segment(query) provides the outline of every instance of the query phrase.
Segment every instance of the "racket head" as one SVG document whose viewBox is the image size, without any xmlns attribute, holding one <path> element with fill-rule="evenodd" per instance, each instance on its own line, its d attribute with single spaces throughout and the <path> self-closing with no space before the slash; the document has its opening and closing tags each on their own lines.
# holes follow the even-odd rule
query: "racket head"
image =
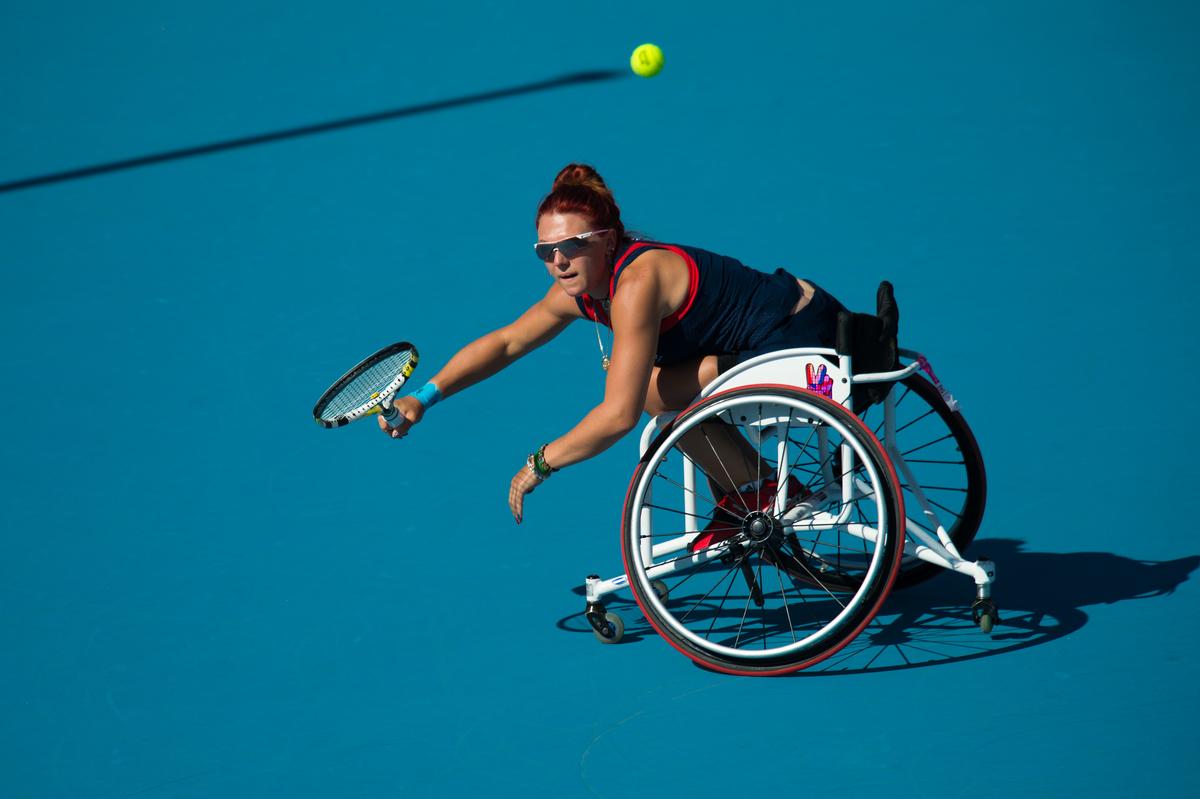
<svg viewBox="0 0 1200 799">
<path fill-rule="evenodd" d="M 313 419 L 324 428 L 342 427 L 352 421 L 380 411 L 380 404 L 395 395 L 414 372 L 419 356 L 415 346 L 407 342 L 397 342 L 381 349 L 356 365 L 326 390 L 313 408 Z"/>
</svg>

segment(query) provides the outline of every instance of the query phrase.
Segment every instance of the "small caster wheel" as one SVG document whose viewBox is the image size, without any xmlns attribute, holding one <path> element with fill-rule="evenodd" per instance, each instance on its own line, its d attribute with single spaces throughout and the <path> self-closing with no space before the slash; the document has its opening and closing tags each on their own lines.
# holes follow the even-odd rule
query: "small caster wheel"
<svg viewBox="0 0 1200 799">
<path fill-rule="evenodd" d="M 653 580 L 650 585 L 659 599 L 664 602 L 669 598 L 669 589 L 665 582 L 661 580 Z"/>
<path fill-rule="evenodd" d="M 612 612 L 606 612 L 604 618 L 604 622 L 598 626 L 593 624 L 593 633 L 600 642 L 606 644 L 614 644 L 618 642 L 622 639 L 624 631 L 624 623 L 620 616 Z"/>
<path fill-rule="evenodd" d="M 1000 622 L 999 615 L 995 603 L 990 599 L 977 599 L 972 606 L 972 615 L 973 619 L 983 633 L 990 635 L 993 631 L 994 625 Z"/>
</svg>

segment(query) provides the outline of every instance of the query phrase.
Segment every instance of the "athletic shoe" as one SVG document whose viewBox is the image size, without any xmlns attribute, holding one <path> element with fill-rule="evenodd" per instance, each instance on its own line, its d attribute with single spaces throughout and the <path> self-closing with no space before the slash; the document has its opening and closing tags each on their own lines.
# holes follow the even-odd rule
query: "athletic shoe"
<svg viewBox="0 0 1200 799">
<path fill-rule="evenodd" d="M 707 548 L 733 537 L 741 531 L 741 521 L 751 510 L 766 511 L 773 507 L 778 487 L 777 480 L 768 477 L 759 488 L 725 494 L 717 503 L 711 520 L 704 529 L 689 545 L 689 551 L 693 552 Z M 807 497 L 811 492 L 793 475 L 788 476 L 788 506 Z"/>
</svg>

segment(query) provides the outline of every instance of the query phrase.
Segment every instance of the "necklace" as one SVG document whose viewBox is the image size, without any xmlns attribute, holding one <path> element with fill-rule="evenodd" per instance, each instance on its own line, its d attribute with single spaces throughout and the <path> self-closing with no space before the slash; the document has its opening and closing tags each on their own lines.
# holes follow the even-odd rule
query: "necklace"
<svg viewBox="0 0 1200 799">
<path fill-rule="evenodd" d="M 593 317 L 598 347 L 601 354 L 601 367 L 606 373 L 610 367 L 611 361 L 606 352 L 602 342 L 597 315 Z M 608 297 L 600 301 L 606 315 L 609 315 L 610 305 L 610 301 Z"/>
</svg>

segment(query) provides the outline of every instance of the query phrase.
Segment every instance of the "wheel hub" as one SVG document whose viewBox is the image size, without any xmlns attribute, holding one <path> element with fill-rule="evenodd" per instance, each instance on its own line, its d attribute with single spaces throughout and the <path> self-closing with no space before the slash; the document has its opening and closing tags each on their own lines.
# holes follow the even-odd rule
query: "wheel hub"
<svg viewBox="0 0 1200 799">
<path fill-rule="evenodd" d="M 782 527 L 777 519 L 764 511 L 753 511 L 743 519 L 741 527 L 742 532 L 751 544 L 762 544 L 773 538 L 782 536 Z"/>
</svg>

